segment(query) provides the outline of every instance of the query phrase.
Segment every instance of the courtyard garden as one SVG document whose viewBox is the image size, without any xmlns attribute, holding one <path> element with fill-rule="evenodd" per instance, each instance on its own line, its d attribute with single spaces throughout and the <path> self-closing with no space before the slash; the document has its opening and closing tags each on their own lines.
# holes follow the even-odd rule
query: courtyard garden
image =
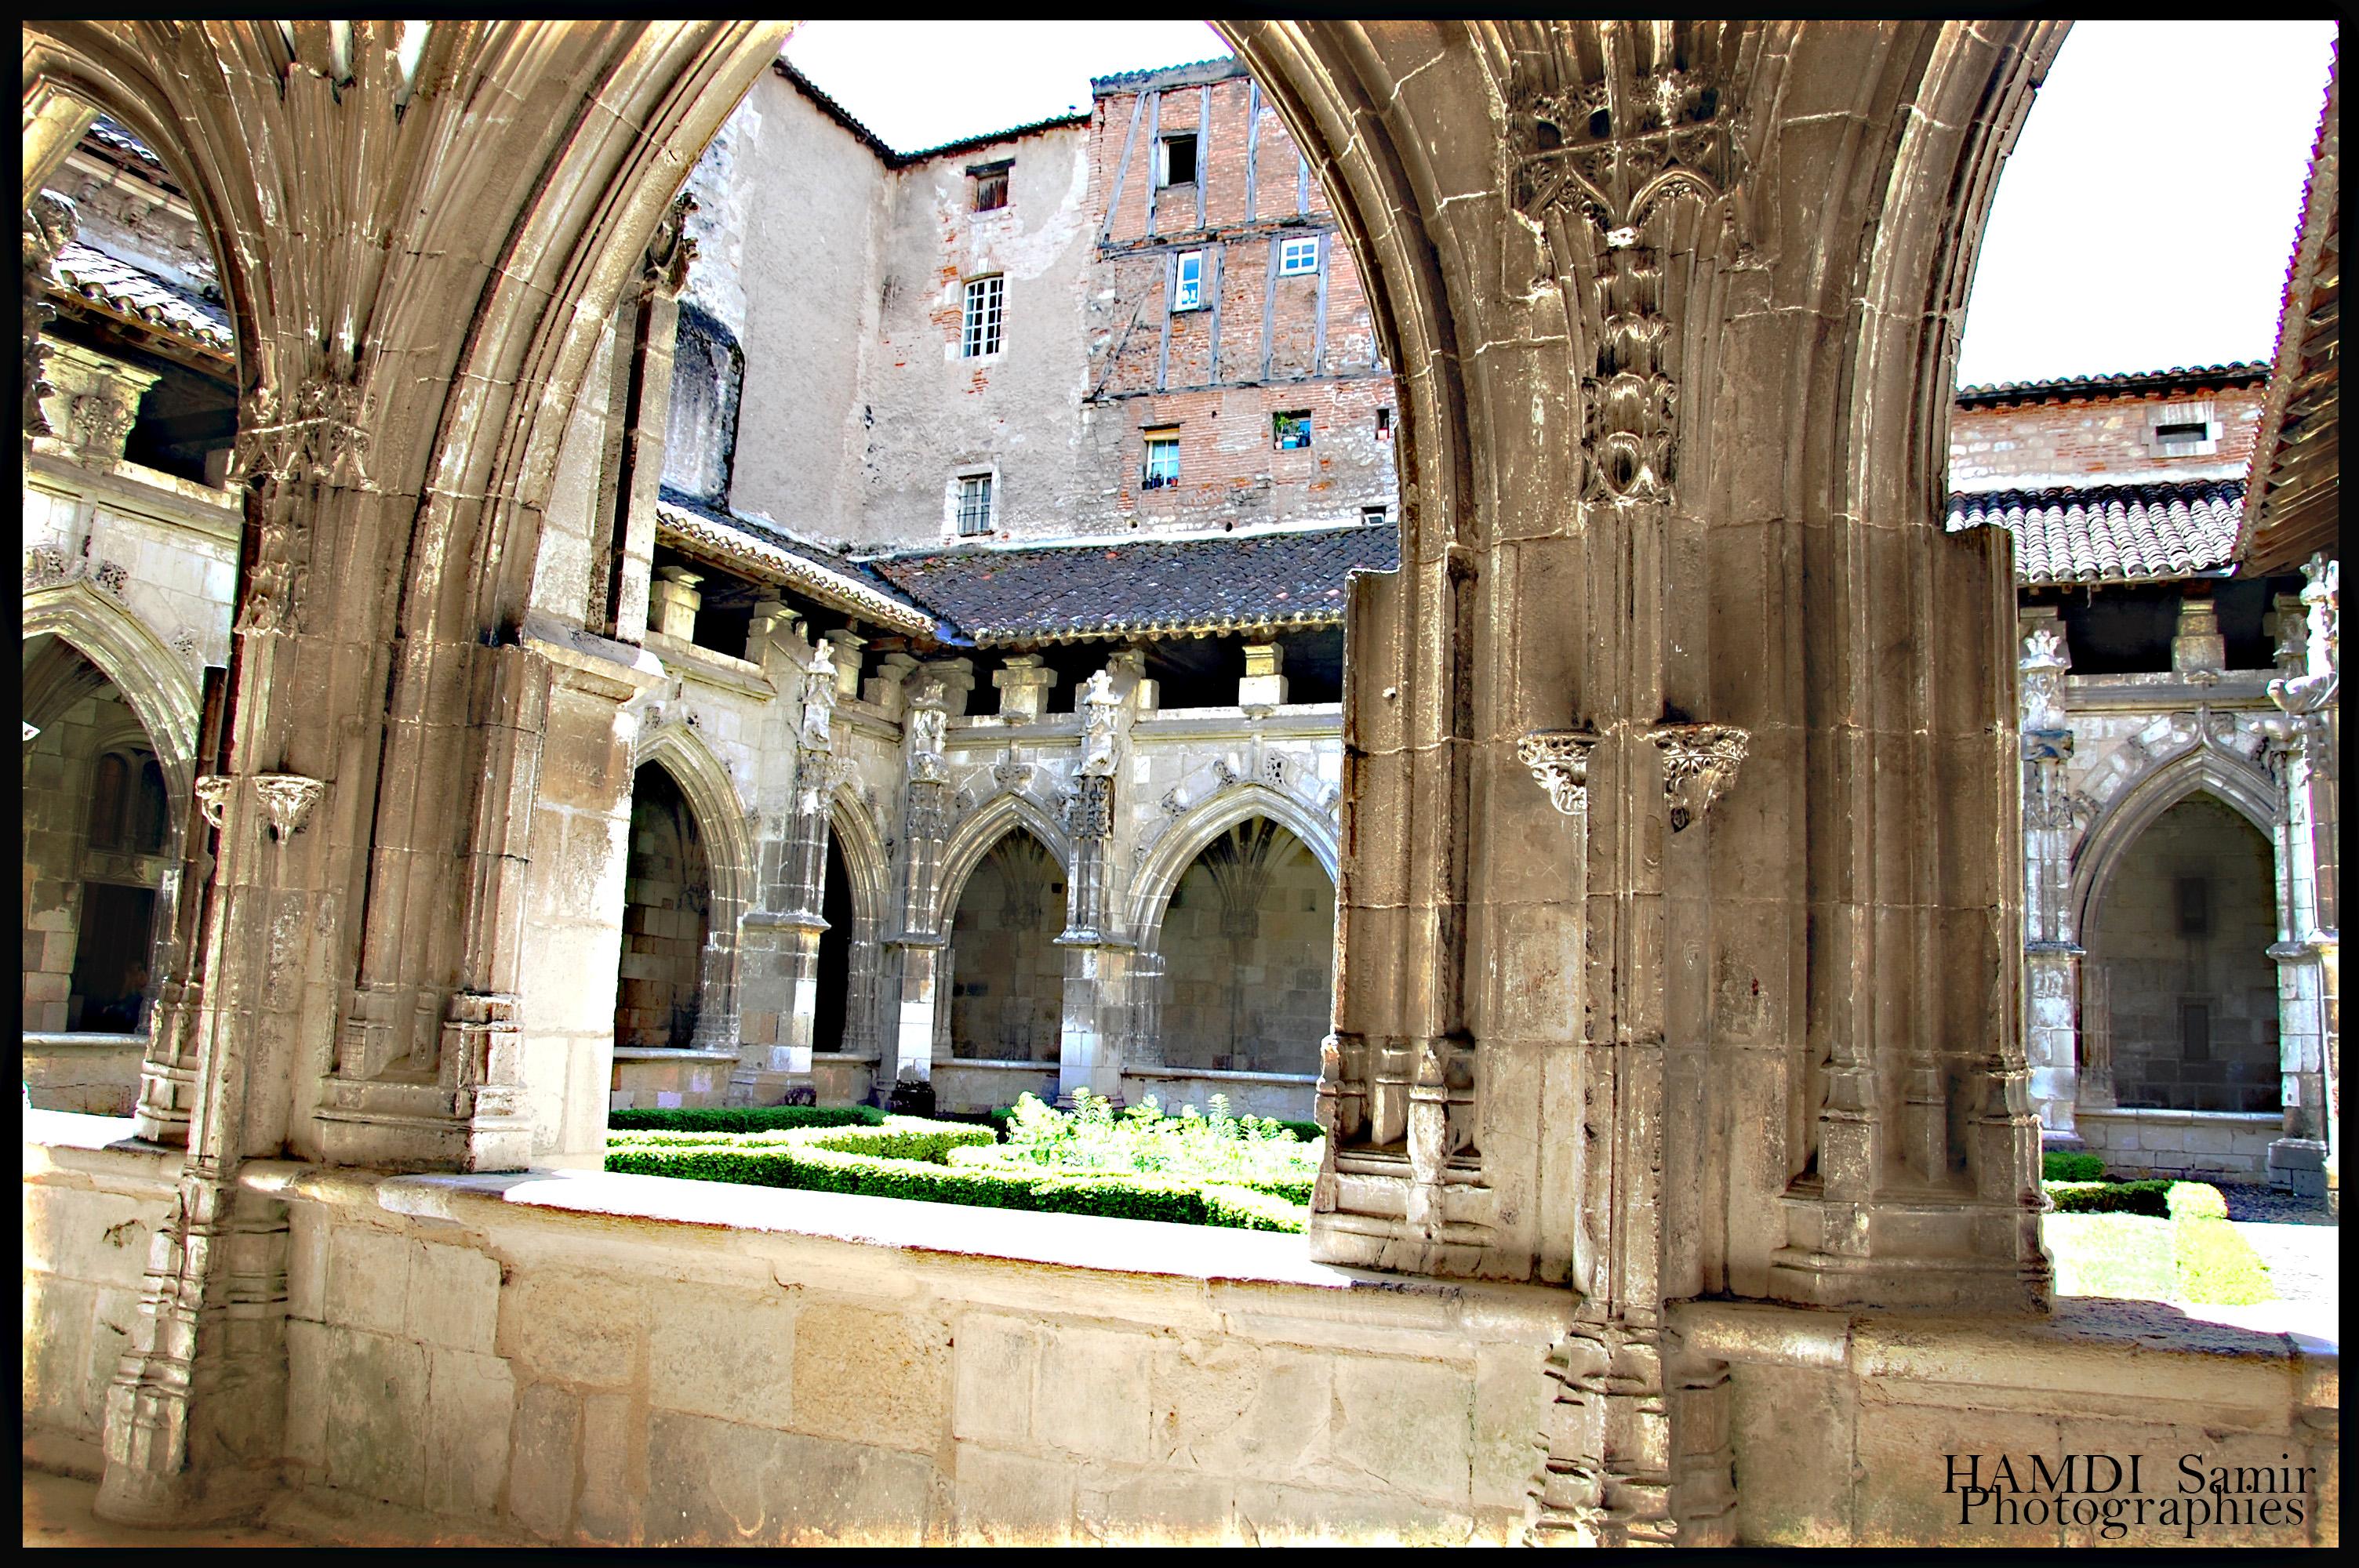
<svg viewBox="0 0 2359 1568">
<path fill-rule="evenodd" d="M 873 1108 L 791 1107 L 621 1110 L 612 1114 L 605 1168 L 613 1172 L 982 1206 L 1292 1232 L 1304 1230 L 1322 1147 L 1316 1125 L 1231 1115 L 1223 1098 L 1169 1114 L 1151 1099 L 1122 1110 L 1083 1091 L 1067 1112 L 1026 1095 L 1013 1109 L 973 1121 L 891 1115 Z M 2159 1179 L 2109 1181 L 2093 1155 L 2048 1154 L 2043 1175 L 2053 1209 L 2042 1222 L 2060 1293 L 2242 1306 L 2276 1299 L 2264 1261 L 2232 1225 L 2218 1187 Z"/>
<path fill-rule="evenodd" d="M 2051 1153 L 2045 1157 L 2045 1187 L 2054 1208 L 2043 1220 L 2043 1239 L 2054 1264 L 2057 1293 L 2247 1306 L 2277 1299 L 2260 1256 L 2229 1222 L 2224 1195 L 2211 1184 L 2163 1179 L 2105 1181 L 2100 1161 L 2093 1155 Z"/>
<path fill-rule="evenodd" d="M 1233 1116 L 1219 1095 L 1201 1114 L 1191 1106 L 1168 1115 L 1152 1098 L 1117 1113 L 1106 1100 L 1082 1093 L 1071 1112 L 1061 1112 L 1027 1095 L 1011 1110 L 977 1123 L 890 1115 L 867 1108 L 762 1108 L 616 1111 L 611 1119 L 605 1169 L 614 1172 L 996 1207 L 1281 1231 L 1302 1231 L 1322 1149 L 1314 1124 Z"/>
</svg>

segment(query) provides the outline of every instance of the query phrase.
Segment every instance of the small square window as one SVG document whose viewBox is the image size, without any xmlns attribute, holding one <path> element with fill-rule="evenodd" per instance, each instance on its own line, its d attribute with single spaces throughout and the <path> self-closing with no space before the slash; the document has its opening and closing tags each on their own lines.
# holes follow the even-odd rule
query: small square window
<svg viewBox="0 0 2359 1568">
<path fill-rule="evenodd" d="M 1380 504 L 1363 505 L 1361 509 L 1361 520 L 1364 525 L 1374 526 L 1382 525 L 1388 521 L 1388 510 L 1386 506 Z"/>
<path fill-rule="evenodd" d="M 1389 407 L 1378 407 L 1375 412 L 1375 439 L 1379 442 L 1390 442 L 1393 438 L 1393 410 Z"/>
<path fill-rule="evenodd" d="M 1280 276 L 1314 275 L 1319 269 L 1320 243 L 1316 236 L 1287 238 L 1280 243 Z"/>
<path fill-rule="evenodd" d="M 958 479 L 956 525 L 959 536 L 988 535 L 992 530 L 993 517 L 993 481 L 989 474 L 962 476 Z"/>
<path fill-rule="evenodd" d="M 1004 276 L 995 275 L 970 280 L 965 286 L 961 357 L 973 358 L 995 354 L 1001 351 L 1004 302 Z"/>
<path fill-rule="evenodd" d="M 978 167 L 970 170 L 973 182 L 973 211 L 979 212 L 1001 210 L 1008 204 L 1010 165 L 1003 163 L 998 165 Z"/>
<path fill-rule="evenodd" d="M 1158 184 L 1165 187 L 1194 183 L 1197 178 L 1197 136 L 1192 133 L 1164 137 L 1159 144 L 1161 170 Z"/>
<path fill-rule="evenodd" d="M 1276 414 L 1273 418 L 1273 446 L 1276 450 L 1305 449 L 1311 446 L 1311 416 L 1308 410 Z"/>
<path fill-rule="evenodd" d="M 1176 486 L 1180 476 L 1180 438 L 1177 430 L 1147 432 L 1145 438 L 1145 464 L 1142 489 L 1153 490 Z"/>
<path fill-rule="evenodd" d="M 1200 250 L 1179 253 L 1176 260 L 1171 308 L 1174 312 L 1198 310 L 1204 307 L 1202 282 L 1202 254 Z"/>
</svg>

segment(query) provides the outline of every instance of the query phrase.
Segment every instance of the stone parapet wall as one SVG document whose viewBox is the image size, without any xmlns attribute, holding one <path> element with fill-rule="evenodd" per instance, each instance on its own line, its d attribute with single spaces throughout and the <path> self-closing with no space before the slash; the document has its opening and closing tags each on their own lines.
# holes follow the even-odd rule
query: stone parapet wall
<svg viewBox="0 0 2359 1568">
<path fill-rule="evenodd" d="M 141 1060 L 147 1043 L 145 1035 L 27 1033 L 22 1037 L 21 1078 L 34 1108 L 111 1118 L 129 1117 L 136 1105 Z"/>
<path fill-rule="evenodd" d="M 1673 1305 L 1670 1323 L 1691 1353 L 1724 1358 L 1731 1369 L 1730 1436 L 1736 1478 L 1737 1539 L 1751 1544 L 2071 1546 L 2188 1543 L 2151 1506 L 2143 1530 L 2123 1510 L 2120 1529 L 2052 1519 L 2052 1506 L 2009 1526 L 1986 1508 L 1962 1524 L 1962 1495 L 1949 1489 L 1951 1456 L 1977 1455 L 1986 1482 L 2003 1454 L 2022 1471 L 2029 1496 L 2034 1454 L 2055 1471 L 2065 1454 L 2140 1455 L 2141 1496 L 2186 1503 L 2182 1457 L 2199 1466 L 2312 1467 L 2315 1482 L 2295 1523 L 2278 1508 L 2274 1524 L 2202 1527 L 2190 1533 L 2198 1545 L 2301 1546 L 2339 1539 L 2339 1353 L 2331 1343 L 2195 1322 L 2162 1303 L 2065 1298 L 2046 1319 L 2001 1321 L 1816 1312 L 1752 1303 L 1693 1302 Z"/>
<path fill-rule="evenodd" d="M 137 1316 L 149 1238 L 168 1217 L 175 1201 L 178 1152 L 122 1146 L 135 1133 L 132 1119 L 37 1110 L 26 1111 L 23 1205 L 23 1440 L 27 1462 L 71 1474 L 96 1476 L 101 1464 L 100 1434 L 108 1383 L 114 1375 Z"/>
<path fill-rule="evenodd" d="M 1132 1068 L 1123 1073 L 1123 1098 L 1126 1104 L 1136 1104 L 1151 1095 L 1167 1113 L 1177 1114 L 1183 1106 L 1192 1106 L 1202 1113 L 1213 1094 L 1225 1095 L 1231 1114 L 1309 1121 L 1315 1114 L 1317 1075 L 1198 1072 L 1176 1069 Z"/>
<path fill-rule="evenodd" d="M 2147 1109 L 2100 1109 L 2082 1107 L 2076 1116 L 2076 1131 L 2090 1152 L 2103 1156 L 2108 1173 L 2133 1176 L 2171 1176 L 2207 1181 L 2260 1183 L 2267 1180 L 2267 1152 L 2271 1142 L 2286 1135 L 2281 1115 Z"/>
<path fill-rule="evenodd" d="M 724 1104 L 732 1070 L 737 1059 L 735 1052 L 636 1048 L 618 1045 L 615 1049 L 609 1101 L 610 1110 L 716 1106 Z"/>
</svg>

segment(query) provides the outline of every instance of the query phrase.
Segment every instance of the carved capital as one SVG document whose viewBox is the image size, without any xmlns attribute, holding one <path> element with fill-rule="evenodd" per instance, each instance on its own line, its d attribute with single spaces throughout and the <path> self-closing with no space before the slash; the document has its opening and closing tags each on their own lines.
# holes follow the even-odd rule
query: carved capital
<svg viewBox="0 0 2359 1568">
<path fill-rule="evenodd" d="M 314 806 L 326 787 L 324 781 L 291 774 L 260 774 L 253 782 L 266 815 L 273 839 L 281 842 L 305 827 Z"/>
<path fill-rule="evenodd" d="M 1659 725 L 1650 734 L 1665 757 L 1665 791 L 1673 832 L 1681 831 L 1704 815 L 1733 783 L 1748 750 L 1749 733 L 1735 727 L 1708 724 Z"/>
<path fill-rule="evenodd" d="M 1067 805 L 1067 825 L 1069 832 L 1075 840 L 1092 838 L 1102 839 L 1110 836 L 1112 828 L 1112 778 L 1095 775 L 1081 777 Z"/>
<path fill-rule="evenodd" d="M 241 412 L 232 474 L 237 480 L 288 487 L 310 481 L 347 488 L 368 488 L 370 481 L 364 467 L 371 438 L 361 423 L 363 402 L 357 366 L 349 355 L 341 354 L 302 382 L 290 395 L 267 379 L 249 389 Z"/>
<path fill-rule="evenodd" d="M 1587 779 L 1591 754 L 1602 739 L 1597 732 L 1586 730 L 1538 730 L 1523 737 L 1517 743 L 1517 757 L 1530 769 L 1556 810 L 1566 815 L 1585 814 L 1588 805 Z"/>
</svg>

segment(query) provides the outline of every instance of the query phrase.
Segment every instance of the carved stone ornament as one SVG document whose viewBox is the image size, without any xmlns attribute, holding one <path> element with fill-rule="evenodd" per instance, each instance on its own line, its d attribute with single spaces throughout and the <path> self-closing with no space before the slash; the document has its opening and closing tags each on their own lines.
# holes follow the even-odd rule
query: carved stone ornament
<svg viewBox="0 0 2359 1568">
<path fill-rule="evenodd" d="M 1030 764 L 1015 761 L 1011 758 L 994 765 L 991 775 L 999 790 L 1006 793 L 1020 793 L 1030 782 L 1033 771 Z"/>
<path fill-rule="evenodd" d="M 314 806 L 326 786 L 323 781 L 290 774 L 261 774 L 255 777 L 255 787 L 268 818 L 269 830 L 274 839 L 281 842 L 305 827 Z"/>
<path fill-rule="evenodd" d="M 52 434 L 42 405 L 56 391 L 44 378 L 49 346 L 42 341 L 41 330 L 56 314 L 53 307 L 42 297 L 50 265 L 62 246 L 74 238 L 76 213 L 71 200 L 47 190 L 38 193 L 24 211 L 23 238 L 24 343 L 22 371 L 24 388 L 23 419 L 27 435 Z"/>
<path fill-rule="evenodd" d="M 1745 730 L 1729 726 L 1704 724 L 1659 725 L 1651 735 L 1665 755 L 1665 792 L 1672 831 L 1681 831 L 1704 815 L 1733 783 L 1748 749 L 1749 736 Z"/>
<path fill-rule="evenodd" d="M 1092 675 L 1084 685 L 1081 698 L 1084 722 L 1083 755 L 1080 770 L 1083 776 L 1111 776 L 1117 769 L 1117 741 L 1119 712 L 1124 699 L 1114 692 L 1112 676 L 1103 668 Z"/>
<path fill-rule="evenodd" d="M 2295 678 L 2273 678 L 2267 688 L 2273 701 L 2288 715 L 2305 716 L 2318 712 L 2334 695 L 2339 687 L 2339 561 L 2327 560 L 2322 553 L 2312 557 L 2302 568 L 2307 582 L 2299 597 L 2305 608 L 2306 632 L 2303 649 L 2306 673 Z"/>
<path fill-rule="evenodd" d="M 643 256 L 641 286 L 650 292 L 661 292 L 676 297 L 684 290 L 690 268 L 699 253 L 697 242 L 687 234 L 687 220 L 700 206 L 690 193 L 683 189 L 660 221 Z"/>
<path fill-rule="evenodd" d="M 2069 665 L 2060 632 L 2051 628 L 2039 628 L 2027 635 L 2020 661 L 2022 721 L 2027 730 L 2049 730 L 2066 728 L 2068 720 L 2063 703 L 2064 676 Z"/>
<path fill-rule="evenodd" d="M 271 382 L 261 382 L 249 391 L 240 418 L 232 474 L 236 480 L 289 486 L 312 480 L 345 488 L 367 488 L 370 482 L 364 468 L 371 438 L 361 423 L 362 397 L 357 367 L 350 355 L 341 353 L 287 396 Z"/>
<path fill-rule="evenodd" d="M 1582 377 L 1585 502 L 1668 502 L 1673 497 L 1679 391 L 1666 362 L 1672 330 L 1661 257 L 1648 237 L 1648 220 L 1666 203 L 1681 200 L 1713 204 L 1733 189 L 1739 171 L 1731 113 L 1717 84 L 1699 70 L 1663 69 L 1633 76 L 1612 70 L 1607 79 L 1524 95 L 1511 109 L 1514 202 L 1520 214 L 1544 222 L 1560 213 L 1578 220 L 1588 237 L 1588 258 L 1570 258 L 1575 282 L 1566 297 L 1594 355 Z"/>
<path fill-rule="evenodd" d="M 234 779 L 225 775 L 205 775 L 195 780 L 194 790 L 201 811 L 206 821 L 217 830 L 223 827 L 228 797 L 234 786 Z"/>
<path fill-rule="evenodd" d="M 911 699 L 907 719 L 906 741 L 910 779 L 915 782 L 940 783 L 947 778 L 943 752 L 946 741 L 946 687 L 937 678 L 929 676 Z"/>
<path fill-rule="evenodd" d="M 1525 736 L 1517 742 L 1517 754 L 1547 793 L 1553 808 L 1567 816 L 1586 812 L 1588 804 L 1587 777 L 1590 755 L 1602 738 L 1597 732 L 1582 730 L 1535 731 Z"/>
<path fill-rule="evenodd" d="M 1082 777 L 1067 806 L 1067 825 L 1070 835 L 1076 839 L 1104 838 L 1112 835 L 1112 779 L 1098 774 Z"/>
</svg>

